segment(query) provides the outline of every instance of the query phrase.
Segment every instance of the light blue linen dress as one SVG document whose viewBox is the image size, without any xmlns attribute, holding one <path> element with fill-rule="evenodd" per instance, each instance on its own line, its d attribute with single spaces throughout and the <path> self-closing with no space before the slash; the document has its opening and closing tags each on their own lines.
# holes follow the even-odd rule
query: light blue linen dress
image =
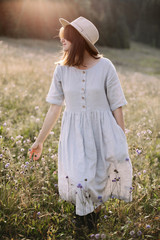
<svg viewBox="0 0 160 240">
<path fill-rule="evenodd" d="M 58 64 L 55 69 L 51 85 L 47 96 L 46 101 L 52 104 L 65 105 L 65 109 L 63 113 L 59 143 L 58 154 L 58 184 L 60 197 L 65 200 L 71 202 L 76 205 L 76 214 L 81 216 L 89 213 L 110 198 L 114 198 L 122 199 L 126 202 L 132 201 L 132 164 L 128 152 L 128 146 L 125 134 L 114 118 L 112 112 L 119 107 L 127 104 L 116 70 L 112 62 L 107 58 L 102 57 L 94 66 L 86 70 L 81 70 L 74 67 L 64 66 Z"/>
</svg>

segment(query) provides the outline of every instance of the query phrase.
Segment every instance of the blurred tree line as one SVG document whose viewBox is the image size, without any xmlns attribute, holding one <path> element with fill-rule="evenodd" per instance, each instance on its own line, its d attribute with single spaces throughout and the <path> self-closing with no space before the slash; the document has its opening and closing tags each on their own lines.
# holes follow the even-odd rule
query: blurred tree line
<svg viewBox="0 0 160 240">
<path fill-rule="evenodd" d="M 24 37 L 46 39 L 50 39 L 57 36 L 60 25 L 58 20 L 60 16 L 70 21 L 71 21 L 81 15 L 91 20 L 99 29 L 100 35 L 99 45 L 120 48 L 130 48 L 130 39 L 152 45 L 152 46 L 160 48 L 160 0 L 85 0 L 0 0 L 0 35 L 3 36 L 17 37 L 15 38 Z"/>
</svg>

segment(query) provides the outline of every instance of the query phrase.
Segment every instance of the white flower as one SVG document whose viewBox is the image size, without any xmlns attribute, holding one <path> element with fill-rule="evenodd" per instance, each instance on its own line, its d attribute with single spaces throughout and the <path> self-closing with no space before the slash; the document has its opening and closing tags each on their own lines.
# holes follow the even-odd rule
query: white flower
<svg viewBox="0 0 160 240">
<path fill-rule="evenodd" d="M 130 130 L 129 129 L 125 129 L 125 132 L 126 134 L 130 132 Z"/>
<path fill-rule="evenodd" d="M 130 230 L 130 234 L 132 237 L 135 233 L 133 229 L 131 232 Z"/>
<path fill-rule="evenodd" d="M 152 132 L 152 131 L 148 129 L 147 131 L 150 135 Z"/>
<path fill-rule="evenodd" d="M 39 108 L 39 106 L 35 106 L 35 110 L 38 110 Z"/>
<path fill-rule="evenodd" d="M 54 132 L 52 131 L 51 130 L 50 135 L 54 135 Z"/>
</svg>

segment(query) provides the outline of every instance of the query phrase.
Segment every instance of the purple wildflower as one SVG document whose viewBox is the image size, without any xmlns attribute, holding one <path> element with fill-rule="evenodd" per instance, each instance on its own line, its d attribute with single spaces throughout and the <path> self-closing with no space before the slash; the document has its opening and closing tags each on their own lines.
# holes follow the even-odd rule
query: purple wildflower
<svg viewBox="0 0 160 240">
<path fill-rule="evenodd" d="M 58 184 L 54 184 L 54 187 L 57 188 L 58 186 Z"/>
<path fill-rule="evenodd" d="M 100 234 L 95 234 L 95 238 L 98 239 L 100 238 Z"/>
<path fill-rule="evenodd" d="M 129 161 L 129 160 L 128 156 L 125 160 L 128 161 Z"/>
<path fill-rule="evenodd" d="M 7 163 L 5 166 L 6 169 L 10 164 L 11 163 Z"/>
<path fill-rule="evenodd" d="M 142 234 L 143 233 L 139 230 L 137 233 L 138 236 L 141 236 Z"/>
<path fill-rule="evenodd" d="M 3 154 L 0 154 L 0 158 L 4 157 L 3 156 Z"/>
<path fill-rule="evenodd" d="M 102 196 L 98 196 L 98 199 L 102 199 Z"/>
<path fill-rule="evenodd" d="M 151 226 L 147 224 L 146 227 L 147 228 L 151 228 Z"/>
<path fill-rule="evenodd" d="M 90 237 L 92 238 L 96 235 L 93 234 L 91 234 Z"/>
<path fill-rule="evenodd" d="M 116 182 L 116 179 L 113 179 L 112 182 Z"/>
<path fill-rule="evenodd" d="M 136 149 L 137 154 L 139 155 L 142 151 L 138 149 Z"/>
<path fill-rule="evenodd" d="M 37 212 L 38 217 L 40 214 L 40 212 Z"/>
<path fill-rule="evenodd" d="M 82 186 L 80 182 L 77 186 L 77 188 L 82 188 Z"/>
<path fill-rule="evenodd" d="M 101 234 L 101 239 L 105 239 L 106 238 L 106 234 Z"/>
<path fill-rule="evenodd" d="M 129 224 L 133 221 L 128 220 L 127 223 L 129 223 Z"/>
<path fill-rule="evenodd" d="M 107 219 L 107 215 L 104 215 L 104 218 Z"/>
</svg>

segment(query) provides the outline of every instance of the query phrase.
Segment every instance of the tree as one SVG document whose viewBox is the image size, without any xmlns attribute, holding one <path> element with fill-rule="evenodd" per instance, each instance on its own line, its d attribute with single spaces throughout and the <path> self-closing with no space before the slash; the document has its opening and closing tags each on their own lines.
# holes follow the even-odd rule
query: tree
<svg viewBox="0 0 160 240">
<path fill-rule="evenodd" d="M 135 37 L 136 40 L 139 41 L 149 44 L 156 47 L 160 47 L 160 1 L 158 0 L 142 0 L 142 4 L 140 16 L 136 26 Z"/>
<path fill-rule="evenodd" d="M 123 2 L 120 0 L 99 0 L 97 5 L 97 0 L 89 0 L 90 6 L 89 4 L 89 9 L 87 9 L 88 18 L 89 18 L 94 22 L 98 29 L 100 33 L 100 39 L 98 43 L 103 46 L 107 45 L 108 46 L 118 48 L 129 48 L 129 32 L 124 15 L 123 14 Z"/>
</svg>

